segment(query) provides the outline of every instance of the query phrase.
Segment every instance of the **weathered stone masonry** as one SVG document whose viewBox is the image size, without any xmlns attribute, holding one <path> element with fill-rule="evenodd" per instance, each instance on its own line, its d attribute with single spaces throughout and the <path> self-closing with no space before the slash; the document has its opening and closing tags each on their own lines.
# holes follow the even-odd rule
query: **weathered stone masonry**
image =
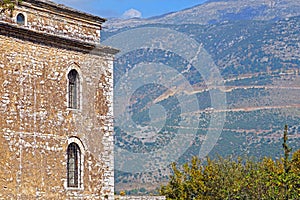
<svg viewBox="0 0 300 200">
<path fill-rule="evenodd" d="M 14 11 L 11 18 L 7 15 L 0 16 L 0 146 L 0 199 L 113 199 L 114 186 L 113 167 L 113 112 L 112 108 L 113 76 L 113 57 L 118 51 L 112 48 L 100 46 L 99 32 L 103 19 L 69 9 L 47 1 L 40 1 L 26 0 Z M 81 181 L 77 188 L 68 187 L 67 182 L 67 153 L 68 145 L 76 140 L 80 147 L 82 163 L 79 174 Z M 74 68 L 79 74 L 79 95 L 80 107 L 75 109 L 68 108 L 68 72 Z M 24 13 L 27 22 L 23 26 L 17 25 L 15 18 L 18 12 Z"/>
<path fill-rule="evenodd" d="M 10 17 L 10 13 L 4 16 L 2 16 L 2 20 L 14 23 L 16 22 L 17 16 L 20 12 L 25 15 L 25 22 L 24 27 L 40 32 L 49 33 L 67 38 L 76 39 L 83 41 L 90 42 L 97 44 L 99 43 L 101 25 L 105 20 L 105 19 L 78 11 L 64 6 L 63 5 L 59 5 L 47 0 L 27 0 L 23 1 L 22 5 L 15 8 Z"/>
</svg>

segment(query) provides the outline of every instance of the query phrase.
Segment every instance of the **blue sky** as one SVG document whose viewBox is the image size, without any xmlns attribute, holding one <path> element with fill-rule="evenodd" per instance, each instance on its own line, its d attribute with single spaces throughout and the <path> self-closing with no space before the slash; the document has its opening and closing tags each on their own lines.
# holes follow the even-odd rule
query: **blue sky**
<svg viewBox="0 0 300 200">
<path fill-rule="evenodd" d="M 107 18 L 112 17 L 119 17 L 117 18 L 126 17 L 128 18 L 133 17 L 141 17 L 146 18 L 163 14 L 180 10 L 191 7 L 198 4 L 205 2 L 205 0 L 53 0 L 54 2 L 61 3 L 79 10 Z"/>
</svg>

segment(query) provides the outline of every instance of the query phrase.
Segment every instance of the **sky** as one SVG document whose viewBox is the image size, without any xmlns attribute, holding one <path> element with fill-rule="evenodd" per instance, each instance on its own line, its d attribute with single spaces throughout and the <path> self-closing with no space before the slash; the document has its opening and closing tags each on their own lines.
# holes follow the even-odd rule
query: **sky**
<svg viewBox="0 0 300 200">
<path fill-rule="evenodd" d="M 53 0 L 54 2 L 63 4 L 76 9 L 82 11 L 102 17 L 107 18 L 130 18 L 134 17 L 147 18 L 164 14 L 177 11 L 197 5 L 202 3 L 207 0 Z"/>
</svg>

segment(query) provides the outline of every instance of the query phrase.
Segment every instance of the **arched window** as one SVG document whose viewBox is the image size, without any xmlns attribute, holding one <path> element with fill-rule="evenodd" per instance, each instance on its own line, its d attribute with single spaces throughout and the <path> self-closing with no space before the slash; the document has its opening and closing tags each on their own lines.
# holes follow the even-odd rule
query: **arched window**
<svg viewBox="0 0 300 200">
<path fill-rule="evenodd" d="M 73 142 L 74 143 L 69 144 L 67 151 L 67 157 L 68 155 L 67 162 L 67 186 L 70 187 L 80 188 L 81 176 L 81 154 L 80 149 L 77 144 Z"/>
<path fill-rule="evenodd" d="M 69 72 L 68 77 L 68 107 L 74 109 L 78 109 L 79 107 L 79 76 L 78 72 L 74 69 L 73 69 Z"/>
<path fill-rule="evenodd" d="M 21 25 L 25 25 L 25 16 L 21 13 L 19 13 L 16 18 L 17 24 Z"/>
</svg>

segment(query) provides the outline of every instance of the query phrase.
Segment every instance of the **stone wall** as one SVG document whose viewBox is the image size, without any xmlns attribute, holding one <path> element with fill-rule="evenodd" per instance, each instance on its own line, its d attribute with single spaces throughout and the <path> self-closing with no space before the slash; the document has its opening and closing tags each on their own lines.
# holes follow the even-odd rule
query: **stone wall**
<svg viewBox="0 0 300 200">
<path fill-rule="evenodd" d="M 102 49 L 98 47 L 93 48 L 88 44 L 79 44 L 71 40 L 56 38 L 56 43 L 45 34 L 29 34 L 30 38 L 26 36 L 27 31 L 0 22 L 0 99 L 0 150 L 1 154 L 0 161 L 0 199 L 70 199 L 74 197 L 82 199 L 113 199 L 114 186 L 113 167 L 113 112 L 112 108 L 113 94 L 113 54 L 118 51 L 111 49 Z M 68 142 L 72 137 L 77 138 L 82 142 L 84 148 L 83 177 L 83 187 L 79 189 L 71 189 L 66 187 L 67 173 L 67 148 Z M 67 74 L 72 69 L 76 69 L 80 75 L 81 95 L 80 93 L 81 105 L 80 109 L 69 109 L 67 99 Z M 65 41 L 62 45 L 60 40 Z M 64 45 L 69 47 L 64 49 Z"/>
<path fill-rule="evenodd" d="M 102 23 L 105 22 L 105 19 L 80 12 L 56 3 L 50 1 L 36 0 L 25 0 L 18 6 L 16 6 L 15 10 L 11 13 L 7 12 L 0 17 L 0 21 L 1 20 L 16 24 L 16 19 L 18 14 L 21 13 L 25 16 L 25 25 L 21 26 L 35 31 L 47 33 L 84 41 L 87 42 L 100 43 L 100 31 Z"/>
</svg>

